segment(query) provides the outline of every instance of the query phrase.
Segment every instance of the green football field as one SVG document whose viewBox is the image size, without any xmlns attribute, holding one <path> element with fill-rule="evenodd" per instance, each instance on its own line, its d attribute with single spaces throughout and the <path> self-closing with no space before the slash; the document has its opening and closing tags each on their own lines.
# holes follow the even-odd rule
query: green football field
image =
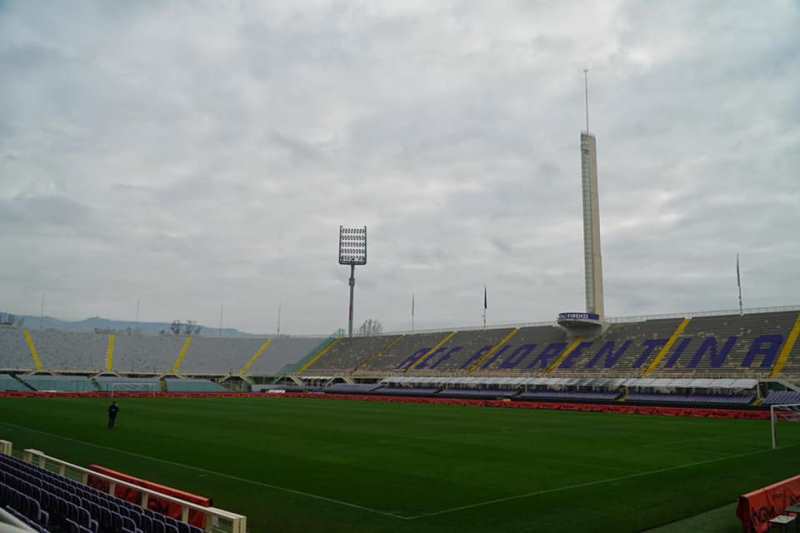
<svg viewBox="0 0 800 533">
<path fill-rule="evenodd" d="M 118 429 L 105 430 L 105 399 L 0 399 L 0 438 L 12 441 L 18 450 L 30 447 L 81 465 L 94 463 L 214 498 L 217 507 L 246 515 L 251 532 L 448 532 L 643 531 L 698 515 L 714 518 L 699 521 L 707 531 L 738 531 L 732 512 L 707 513 L 735 502 L 739 494 L 800 472 L 800 423 L 780 426 L 781 449 L 770 451 L 769 422 L 465 407 L 303 399 L 149 399 L 122 399 Z"/>
</svg>

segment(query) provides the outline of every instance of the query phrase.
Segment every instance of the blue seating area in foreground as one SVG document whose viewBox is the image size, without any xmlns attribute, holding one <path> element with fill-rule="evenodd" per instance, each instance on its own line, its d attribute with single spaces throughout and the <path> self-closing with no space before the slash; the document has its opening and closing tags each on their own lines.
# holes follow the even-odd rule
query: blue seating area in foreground
<svg viewBox="0 0 800 533">
<path fill-rule="evenodd" d="M 201 529 L 133 504 L 90 487 L 26 463 L 10 456 L 0 454 L 0 506 L 8 509 L 16 516 L 23 516 L 35 531 L 46 533 L 202 533 Z"/>
</svg>

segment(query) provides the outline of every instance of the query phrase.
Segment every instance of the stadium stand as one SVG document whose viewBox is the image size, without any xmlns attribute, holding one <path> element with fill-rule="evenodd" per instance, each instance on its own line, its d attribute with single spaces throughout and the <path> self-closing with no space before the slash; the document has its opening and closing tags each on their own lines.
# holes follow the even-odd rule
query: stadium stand
<svg viewBox="0 0 800 533">
<path fill-rule="evenodd" d="M 350 394 L 366 394 L 371 393 L 381 386 L 378 384 L 358 384 L 336 383 L 324 388 L 325 392 L 329 393 Z"/>
<path fill-rule="evenodd" d="M 461 370 L 466 371 L 471 364 L 489 351 L 512 331 L 510 328 L 502 329 L 478 330 L 458 332 L 446 343 L 438 348 L 412 369 L 418 372 L 424 370 L 440 372 L 456 371 Z"/>
<path fill-rule="evenodd" d="M 535 366 L 539 368 L 546 367 L 548 362 L 559 355 L 567 346 L 567 335 L 563 329 L 553 326 L 534 326 L 520 328 L 513 338 L 492 356 L 486 360 L 476 369 L 478 372 L 489 371 L 511 374 L 521 373 Z"/>
<path fill-rule="evenodd" d="M 613 367 L 614 376 L 638 376 L 658 351 L 667 341 L 683 320 L 676 318 L 627 323 L 611 324 L 600 338 L 583 342 L 554 370 L 560 376 L 574 375 L 578 376 L 603 374 Z"/>
<path fill-rule="evenodd" d="M 220 385 L 211 381 L 202 379 L 178 378 L 165 378 L 166 390 L 168 392 L 223 392 L 227 390 Z"/>
<path fill-rule="evenodd" d="M 31 330 L 32 336 L 44 365 L 49 370 L 87 370 L 101 372 L 105 367 L 105 362 L 108 339 L 108 335 L 101 335 L 82 333 L 65 332 L 54 330 Z"/>
<path fill-rule="evenodd" d="M 115 368 L 117 372 L 140 372 L 161 373 L 170 371 L 173 367 L 186 338 L 169 335 L 150 336 L 133 334 L 135 335 L 118 335 L 116 342 Z"/>
<path fill-rule="evenodd" d="M 173 519 L 167 516 L 138 506 L 67 478 L 29 464 L 10 456 L 0 454 L 0 503 L 31 526 L 36 531 L 47 533 L 51 532 L 102 533 L 110 532 L 127 533 L 201 533 L 202 529 Z"/>
<path fill-rule="evenodd" d="M 402 370 L 412 365 L 439 343 L 445 337 L 447 333 L 438 332 L 434 333 L 423 333 L 403 336 L 393 342 L 386 342 L 386 337 L 380 337 L 385 344 L 380 353 L 376 353 L 358 369 L 364 371 L 389 371 Z M 318 368 L 322 368 L 326 363 L 320 360 Z M 350 342 L 345 338 L 342 342 Z"/>
<path fill-rule="evenodd" d="M 568 337 L 567 330 L 554 326 L 523 327 L 518 330 L 498 329 L 412 334 L 396 337 L 344 339 L 307 369 L 307 373 L 319 374 L 328 371 L 346 372 L 355 367 L 354 377 L 379 374 L 450 375 L 550 375 L 564 377 L 580 377 L 601 376 L 618 378 L 648 376 L 659 377 L 767 378 L 776 372 L 772 368 L 781 360 L 783 376 L 800 374 L 800 344 L 795 335 L 800 329 L 797 310 L 780 312 L 695 317 L 690 319 L 672 318 L 613 323 L 597 338 Z M 380 350 L 372 355 L 366 355 L 372 350 Z M 382 342 L 386 347 L 377 349 Z"/>
<path fill-rule="evenodd" d="M 4 372 L 23 375 L 2 377 L 0 385 L 8 390 L 102 391 L 123 390 L 128 382 L 132 390 L 151 389 L 164 375 L 198 379 L 167 379 L 162 389 L 175 392 L 218 392 L 226 389 L 214 382 L 225 377 L 231 390 L 246 390 L 256 384 L 273 382 L 283 389 L 363 394 L 433 394 L 456 397 L 551 398 L 555 400 L 655 402 L 670 403 L 661 396 L 671 395 L 676 403 L 760 404 L 765 394 L 774 403 L 780 389 L 800 380 L 800 311 L 784 311 L 613 321 L 596 336 L 574 336 L 561 326 L 549 325 L 412 333 L 351 338 L 315 337 L 234 338 L 63 333 L 0 327 L 0 365 Z M 373 383 L 386 377 L 416 377 L 418 381 Z M 763 381 L 779 381 L 780 385 L 755 389 Z M 57 375 L 68 369 L 71 376 Z M 446 381 L 455 378 L 474 381 Z"/>
<path fill-rule="evenodd" d="M 437 397 L 454 398 L 481 399 L 507 399 L 516 396 L 519 392 L 515 390 L 489 389 L 464 389 L 455 388 L 451 389 L 443 389 L 436 394 Z"/>
<path fill-rule="evenodd" d="M 30 352 L 23 337 L 23 329 L 11 327 L 0 327 L 0 368 L 7 370 L 33 370 L 33 363 Z"/>
<path fill-rule="evenodd" d="M 98 376 L 92 379 L 96 384 L 97 388 L 102 392 L 124 392 L 161 391 L 161 381 L 157 378 L 130 378 L 110 376 Z"/>
<path fill-rule="evenodd" d="M 773 368 L 773 371 L 770 377 L 779 378 L 784 374 L 795 377 L 800 376 L 800 313 L 798 313 L 795 323 L 791 330 L 788 334 L 779 354 L 778 361 Z"/>
<path fill-rule="evenodd" d="M 279 374 L 283 368 L 289 365 L 296 364 L 302 357 L 312 353 L 316 353 L 318 347 L 327 339 L 321 336 L 303 337 L 294 337 L 281 336 L 272 338 L 272 343 L 268 351 L 254 363 L 249 373 L 252 375 L 266 375 L 270 376 Z"/>
<path fill-rule="evenodd" d="M 670 404 L 693 405 L 734 406 L 741 406 L 748 405 L 753 402 L 755 398 L 755 394 L 733 394 L 729 395 L 717 394 L 651 394 L 631 393 L 626 397 L 626 402 L 633 403 L 654 404 L 665 405 Z"/>
<path fill-rule="evenodd" d="M 620 392 L 592 392 L 570 391 L 556 391 L 543 390 L 539 391 L 531 391 L 520 393 L 516 398 L 520 400 L 539 401 L 547 401 L 610 402 L 617 400 L 620 396 Z"/>
<path fill-rule="evenodd" d="M 442 390 L 439 388 L 409 387 L 405 388 L 393 387 L 382 387 L 375 390 L 380 394 L 391 396 L 431 396 Z"/>
<path fill-rule="evenodd" d="M 95 384 L 88 378 L 84 376 L 58 375 L 17 375 L 18 379 L 28 385 L 33 389 L 39 391 L 78 392 L 94 392 L 98 390 Z"/>
<path fill-rule="evenodd" d="M 216 374 L 220 373 L 233 374 L 238 373 L 254 353 L 256 353 L 266 340 L 262 338 L 238 338 L 216 337 L 194 337 L 192 344 L 181 367 L 181 372 L 185 374 Z"/>
<path fill-rule="evenodd" d="M 13 376 L 8 374 L 0 374 L 0 391 L 9 391 L 18 392 L 29 391 L 33 389 L 28 386 Z"/>
<path fill-rule="evenodd" d="M 777 312 L 752 314 L 697 317 L 692 319 L 678 341 L 658 368 L 659 376 L 681 376 L 688 372 L 697 377 L 735 377 L 745 373 L 752 377 L 768 377 L 777 359 L 780 348 L 797 319 L 797 312 Z"/>
<path fill-rule="evenodd" d="M 311 365 L 307 370 L 317 372 L 321 370 L 338 372 L 355 370 L 360 362 L 367 360 L 372 356 L 381 352 L 387 346 L 395 342 L 400 337 L 396 336 L 377 336 L 375 337 L 355 337 L 351 339 L 342 339 L 320 360 Z"/>
<path fill-rule="evenodd" d="M 766 397 L 763 401 L 763 405 L 790 404 L 800 404 L 800 392 L 791 390 L 780 391 L 776 391 L 769 391 Z"/>
</svg>

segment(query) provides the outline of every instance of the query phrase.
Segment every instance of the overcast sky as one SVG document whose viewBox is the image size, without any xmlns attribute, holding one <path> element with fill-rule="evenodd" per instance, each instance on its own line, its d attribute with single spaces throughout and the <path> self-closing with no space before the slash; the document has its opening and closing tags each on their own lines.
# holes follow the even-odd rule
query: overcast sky
<svg viewBox="0 0 800 533">
<path fill-rule="evenodd" d="M 590 68 L 591 131 L 597 135 L 607 315 L 616 316 L 736 308 L 735 256 L 741 250 L 745 307 L 800 304 L 800 5 L 797 1 L 731 2 L 338 1 L 0 2 L 0 310 L 37 315 L 44 292 L 47 315 L 73 320 L 95 315 L 133 320 L 139 298 L 142 320 L 192 319 L 217 327 L 220 304 L 225 304 L 225 325 L 253 332 L 273 332 L 280 301 L 285 333 L 326 333 L 346 325 L 348 268 L 337 265 L 338 224 L 369 226 L 369 264 L 356 270 L 356 323 L 374 316 L 388 329 L 408 329 L 411 294 L 416 293 L 416 327 L 480 324 L 484 284 L 488 285 L 489 323 L 545 321 L 559 312 L 584 309 L 579 136 L 584 125 L 583 68 Z"/>
</svg>

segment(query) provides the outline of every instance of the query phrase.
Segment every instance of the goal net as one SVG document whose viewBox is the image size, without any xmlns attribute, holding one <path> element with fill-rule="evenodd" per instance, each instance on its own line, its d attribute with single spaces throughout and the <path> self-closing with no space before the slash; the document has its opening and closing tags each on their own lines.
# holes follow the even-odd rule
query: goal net
<svg viewBox="0 0 800 533">
<path fill-rule="evenodd" d="M 778 447 L 778 427 L 781 422 L 793 423 L 800 422 L 800 404 L 794 403 L 796 404 L 779 404 L 770 406 L 771 433 L 772 445 L 773 450 Z"/>
<path fill-rule="evenodd" d="M 149 382 L 145 383 L 137 382 L 117 382 L 109 385 L 109 391 L 112 398 L 121 393 L 126 393 L 130 392 L 139 393 L 146 393 L 149 395 L 155 396 L 160 390 L 160 382 Z"/>
</svg>

